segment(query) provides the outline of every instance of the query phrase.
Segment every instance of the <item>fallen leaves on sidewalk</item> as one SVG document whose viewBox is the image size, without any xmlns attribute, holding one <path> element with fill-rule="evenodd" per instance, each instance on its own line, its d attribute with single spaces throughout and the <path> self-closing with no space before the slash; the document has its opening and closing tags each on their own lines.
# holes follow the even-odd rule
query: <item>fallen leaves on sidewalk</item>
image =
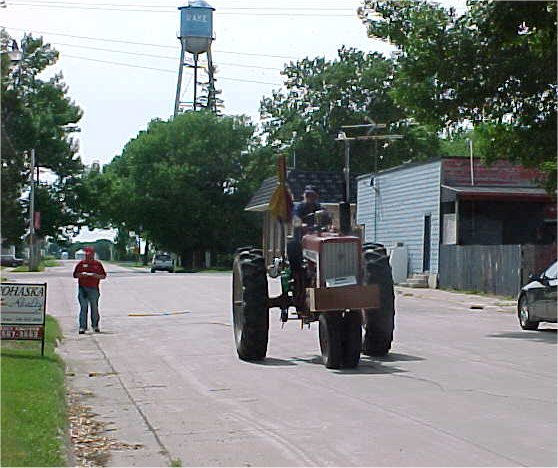
<svg viewBox="0 0 558 468">
<path fill-rule="evenodd" d="M 106 466 L 109 459 L 111 450 L 133 449 L 134 450 L 142 448 L 142 444 L 131 444 L 120 442 L 105 434 L 111 430 L 106 428 L 106 424 L 95 419 L 96 414 L 92 412 L 90 407 L 83 405 L 80 400 L 80 395 L 73 391 L 68 392 L 68 407 L 70 430 L 70 437 L 73 453 L 79 466 L 89 467 Z"/>
</svg>

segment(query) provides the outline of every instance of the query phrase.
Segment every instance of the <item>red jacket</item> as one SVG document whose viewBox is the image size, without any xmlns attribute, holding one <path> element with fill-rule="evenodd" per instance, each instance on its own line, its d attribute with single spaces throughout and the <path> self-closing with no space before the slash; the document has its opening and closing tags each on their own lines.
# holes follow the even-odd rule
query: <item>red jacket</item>
<svg viewBox="0 0 558 468">
<path fill-rule="evenodd" d="M 79 286 L 94 288 L 98 288 L 100 280 L 99 278 L 91 277 L 78 277 L 79 274 L 84 272 L 91 273 L 95 273 L 101 275 L 106 276 L 106 273 L 100 261 L 94 260 L 81 260 L 76 266 L 73 274 L 74 278 L 78 278 L 78 282 Z"/>
</svg>

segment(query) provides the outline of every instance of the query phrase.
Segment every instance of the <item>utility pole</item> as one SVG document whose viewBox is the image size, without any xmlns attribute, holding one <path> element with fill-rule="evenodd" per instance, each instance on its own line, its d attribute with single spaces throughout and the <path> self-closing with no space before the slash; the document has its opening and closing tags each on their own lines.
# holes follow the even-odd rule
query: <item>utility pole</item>
<svg viewBox="0 0 558 468">
<path fill-rule="evenodd" d="M 35 166 L 35 151 L 33 148 L 30 153 L 30 178 L 31 176 L 30 185 L 29 214 L 30 221 L 29 248 L 29 271 L 37 271 L 37 262 L 35 232 L 35 184 L 34 180 Z"/>
<path fill-rule="evenodd" d="M 471 138 L 467 138 L 467 142 L 469 147 L 470 155 L 470 172 L 471 186 L 474 186 L 475 182 L 474 181 L 474 168 L 473 147 L 473 142 Z"/>
</svg>

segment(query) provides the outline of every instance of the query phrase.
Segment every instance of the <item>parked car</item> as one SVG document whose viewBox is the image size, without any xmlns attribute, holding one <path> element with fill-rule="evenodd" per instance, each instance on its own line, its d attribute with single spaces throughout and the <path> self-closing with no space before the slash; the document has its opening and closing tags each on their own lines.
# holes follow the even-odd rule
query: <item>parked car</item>
<svg viewBox="0 0 558 468">
<path fill-rule="evenodd" d="M 21 265 L 24 263 L 23 259 L 15 257 L 14 255 L 8 254 L 2 254 L 0 262 L 1 266 L 3 266 L 16 267 Z"/>
<path fill-rule="evenodd" d="M 558 271 L 557 262 L 555 261 L 540 274 L 529 276 L 530 282 L 521 289 L 518 300 L 518 315 L 520 326 L 525 330 L 537 330 L 540 322 L 557 322 L 557 285 L 558 281 L 557 276 Z"/>
<path fill-rule="evenodd" d="M 174 272 L 174 262 L 169 254 L 155 254 L 152 260 L 151 269 L 152 274 L 157 271 L 169 271 L 170 273 Z"/>
</svg>

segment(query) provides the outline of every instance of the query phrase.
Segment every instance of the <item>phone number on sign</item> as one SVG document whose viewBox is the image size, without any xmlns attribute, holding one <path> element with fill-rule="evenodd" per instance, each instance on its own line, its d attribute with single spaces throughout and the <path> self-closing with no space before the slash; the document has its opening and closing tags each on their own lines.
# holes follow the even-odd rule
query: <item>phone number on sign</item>
<svg viewBox="0 0 558 468">
<path fill-rule="evenodd" d="M 43 338 L 44 329 L 42 326 L 38 327 L 26 327 L 4 326 L 0 326 L 0 333 L 1 339 L 24 340 L 39 340 Z"/>
</svg>

